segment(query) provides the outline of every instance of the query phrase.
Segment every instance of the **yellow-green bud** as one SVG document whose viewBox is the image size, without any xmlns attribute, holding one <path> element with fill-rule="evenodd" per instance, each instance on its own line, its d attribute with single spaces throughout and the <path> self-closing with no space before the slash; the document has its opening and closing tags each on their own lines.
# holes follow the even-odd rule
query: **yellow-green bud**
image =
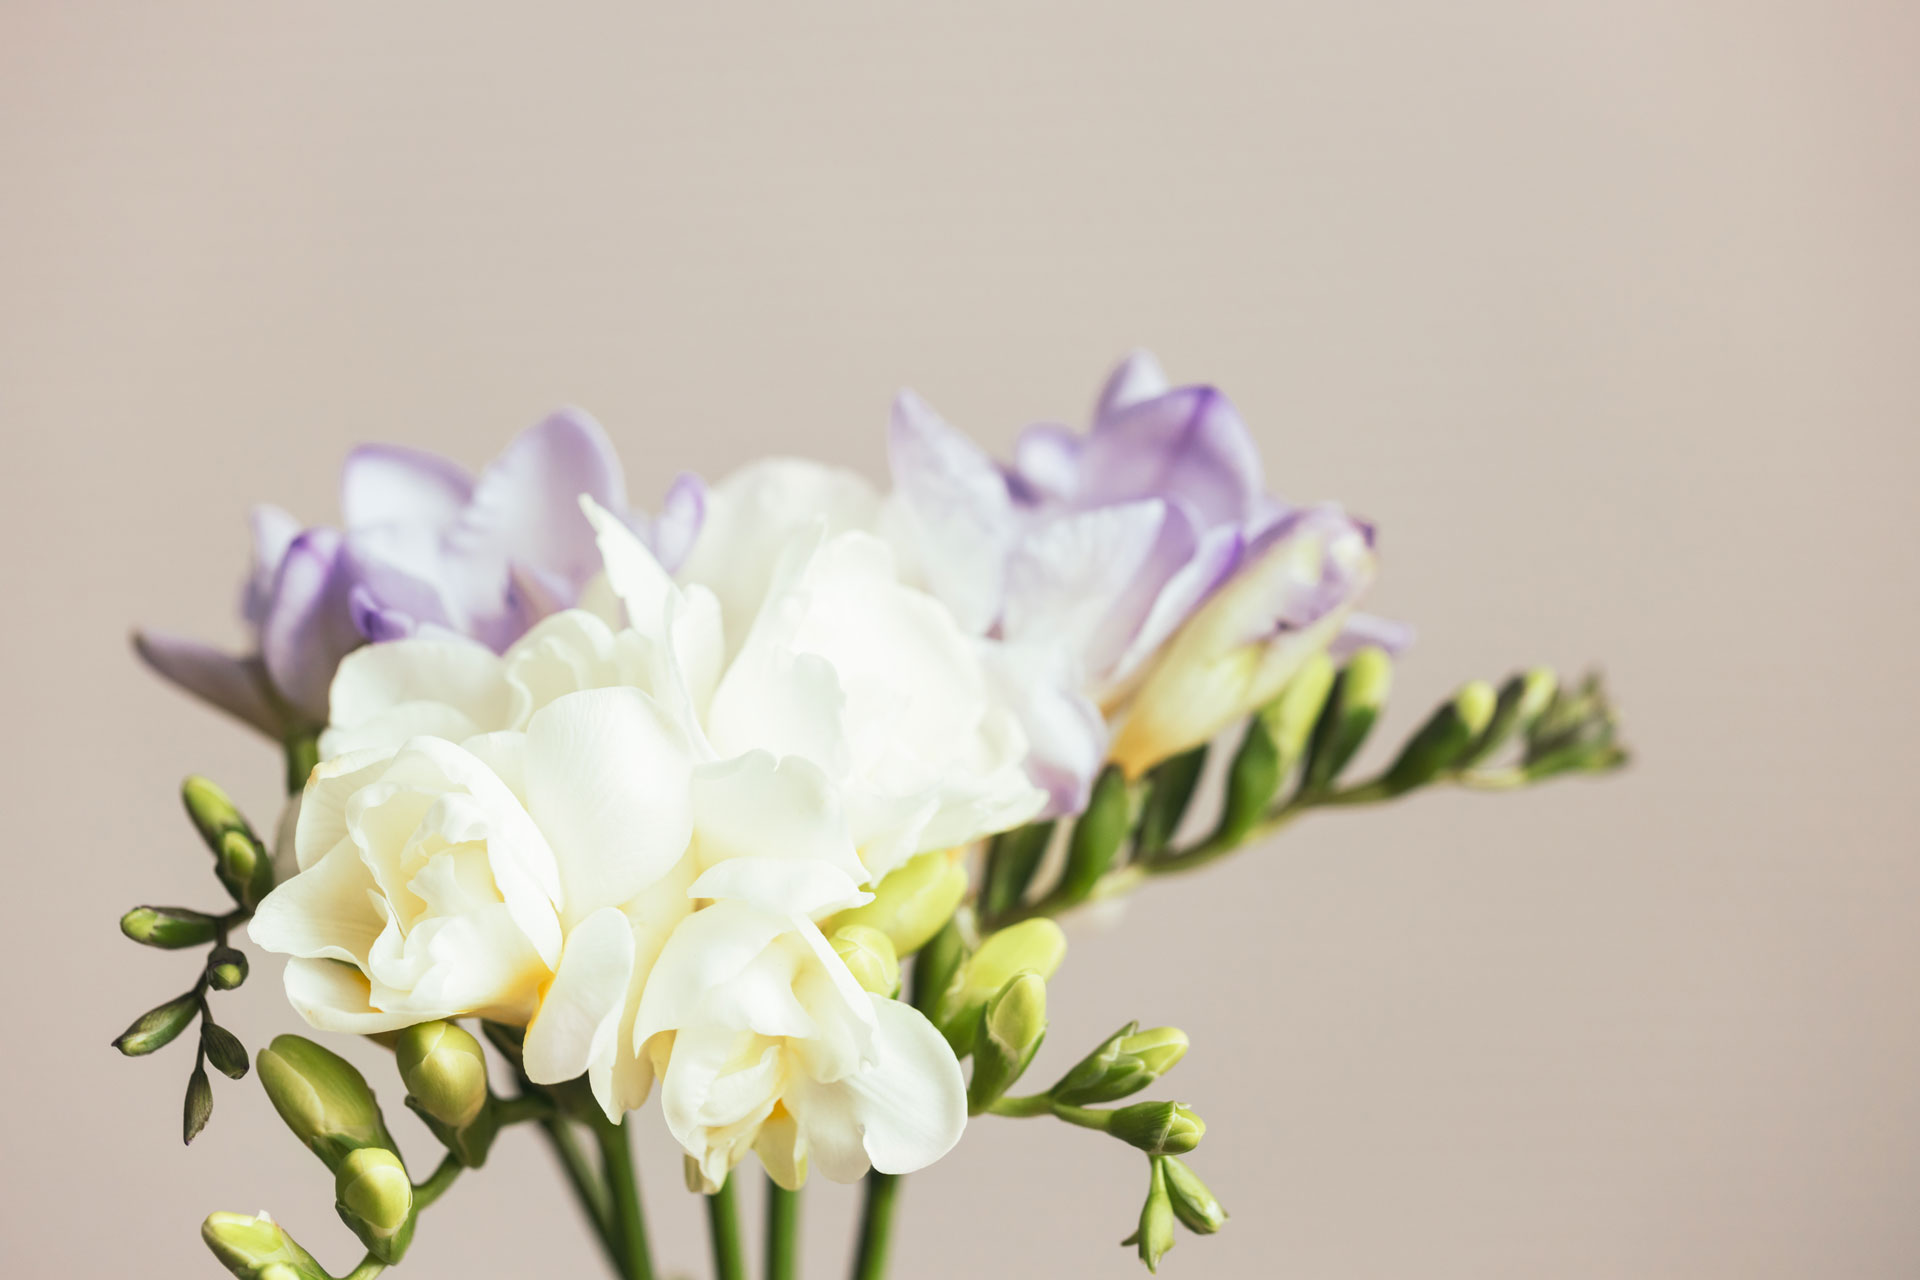
<svg viewBox="0 0 1920 1280">
<path fill-rule="evenodd" d="M 1184 1226 L 1198 1234 L 1210 1234 L 1217 1232 L 1228 1216 L 1206 1185 L 1185 1163 L 1173 1156 L 1160 1157 L 1173 1212 Z"/>
<path fill-rule="evenodd" d="M 970 1114 L 979 1114 L 1000 1098 L 1022 1076 L 1045 1037 L 1047 1026 L 1045 981 L 1036 973 L 1028 972 L 1015 975 L 988 1001 L 981 1013 L 973 1048 L 973 1069 L 968 1089 Z"/>
<path fill-rule="evenodd" d="M 1109 764 L 1095 780 L 1086 810 L 1077 819 L 1070 835 L 1065 865 L 1053 893 L 1061 902 L 1079 902 L 1089 895 L 1114 865 L 1133 823 L 1131 787 L 1119 766 Z"/>
<path fill-rule="evenodd" d="M 239 903 L 251 909 L 272 889 L 273 871 L 269 854 L 250 831 L 231 830 L 222 835 L 216 855 L 216 871 L 223 884 Z"/>
<path fill-rule="evenodd" d="M 868 992 L 891 998 L 899 992 L 901 980 L 900 964 L 893 944 L 888 935 L 870 925 L 842 925 L 836 928 L 831 938 L 832 946 L 857 982 Z"/>
<path fill-rule="evenodd" d="M 393 1148 L 377 1102 L 361 1073 L 343 1059 L 302 1036 L 287 1034 L 277 1037 L 256 1056 L 257 1071 L 275 1109 L 294 1134 L 337 1173 L 352 1150 L 369 1147 Z"/>
<path fill-rule="evenodd" d="M 485 1056 L 477 1040 L 462 1028 L 449 1022 L 437 1021 L 410 1026 L 401 1032 L 395 1046 L 398 1068 L 416 1109 L 454 1130 L 461 1129 L 475 1121 L 490 1099 Z"/>
<path fill-rule="evenodd" d="M 1179 1154 L 1194 1150 L 1206 1130 L 1204 1123 L 1187 1105 L 1170 1102 L 1141 1102 L 1115 1111 L 1110 1117 L 1108 1133 L 1151 1155 Z"/>
<path fill-rule="evenodd" d="M 217 935 L 217 922 L 213 917 L 185 908 L 141 906 L 128 911 L 121 919 L 120 926 L 124 935 L 135 942 L 162 949 L 178 949 L 211 943 Z"/>
<path fill-rule="evenodd" d="M 223 790 L 207 778 L 189 775 L 182 784 L 182 800 L 191 819 L 210 849 L 217 854 L 222 837 L 229 831 L 237 830 L 251 834 L 249 825 Z"/>
<path fill-rule="evenodd" d="M 1121 1244 L 1136 1247 L 1139 1257 L 1150 1272 L 1157 1273 L 1158 1262 L 1175 1244 L 1173 1209 L 1160 1160 L 1151 1161 L 1151 1179 L 1149 1193 L 1144 1203 L 1136 1232 Z"/>
<path fill-rule="evenodd" d="M 1310 738 L 1303 790 L 1318 791 L 1331 785 L 1355 755 L 1371 731 L 1386 700 L 1392 684 L 1392 661 L 1384 650 L 1369 646 L 1356 651 L 1338 675 Z"/>
<path fill-rule="evenodd" d="M 1497 693 L 1485 681 L 1476 681 L 1462 687 L 1453 699 L 1439 707 L 1410 739 L 1380 781 L 1391 795 L 1425 785 L 1464 757 L 1490 725 L 1497 703 Z"/>
<path fill-rule="evenodd" d="M 1223 846 L 1237 844 L 1259 823 L 1278 790 L 1282 777 L 1282 760 L 1264 718 L 1255 715 L 1247 723 L 1243 738 L 1229 769 L 1220 819 L 1213 838 Z"/>
<path fill-rule="evenodd" d="M 1136 1093 L 1168 1071 L 1184 1057 L 1190 1042 L 1184 1032 L 1167 1026 L 1137 1032 L 1135 1023 L 1129 1023 L 1070 1070 L 1050 1092 L 1057 1102 L 1079 1106 L 1108 1102 Z"/>
<path fill-rule="evenodd" d="M 832 928 L 857 925 L 875 928 L 889 937 L 898 958 L 910 955 L 928 942 L 948 922 L 968 890 L 968 874 L 956 851 L 934 850 L 914 857 L 884 877 L 875 888 L 873 901 L 841 912 L 833 918 Z"/>
<path fill-rule="evenodd" d="M 140 1056 L 153 1052 L 171 1042 L 191 1023 L 200 1008 L 196 995 L 184 994 L 150 1010 L 134 1021 L 112 1044 L 126 1056 Z"/>
<path fill-rule="evenodd" d="M 349 1153 L 336 1172 L 336 1208 L 341 1218 L 377 1258 L 390 1263 L 398 1261 L 405 1248 L 412 1217 L 413 1188 L 403 1164 L 395 1153 L 382 1147 L 362 1147 Z"/>
<path fill-rule="evenodd" d="M 1309 658 L 1277 697 L 1260 713 L 1279 753 L 1283 770 L 1301 759 L 1311 733 L 1326 704 L 1337 674 L 1333 660 L 1326 653 L 1318 653 Z"/>
<path fill-rule="evenodd" d="M 1064 956 L 1067 942 L 1058 924 L 1041 916 L 991 934 L 961 967 L 935 1004 L 934 1023 L 946 1036 L 958 1056 L 971 1052 L 981 1011 L 989 999 L 1019 973 L 1031 971 L 1044 979 L 1052 977 Z"/>
<path fill-rule="evenodd" d="M 217 1259 L 235 1276 L 245 1280 L 327 1280 L 328 1273 L 267 1214 L 252 1215 L 218 1212 L 208 1215 L 202 1227 L 202 1237 Z"/>
<path fill-rule="evenodd" d="M 232 947 L 217 947 L 209 955 L 206 969 L 209 985 L 216 990 L 232 990 L 243 984 L 249 972 L 249 963 L 244 953 Z"/>
</svg>

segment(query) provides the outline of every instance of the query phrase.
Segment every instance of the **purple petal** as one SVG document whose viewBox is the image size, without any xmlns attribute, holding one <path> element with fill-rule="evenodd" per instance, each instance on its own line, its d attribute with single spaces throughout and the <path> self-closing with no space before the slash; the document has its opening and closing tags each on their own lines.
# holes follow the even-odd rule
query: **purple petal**
<svg viewBox="0 0 1920 1280">
<path fill-rule="evenodd" d="M 1126 650 L 1114 664 L 1107 677 L 1111 683 L 1122 683 L 1152 656 L 1240 563 L 1245 544 L 1241 531 L 1223 525 L 1199 535 L 1197 544 L 1174 572 L 1167 576 Z"/>
<path fill-rule="evenodd" d="M 1152 354 L 1144 350 L 1136 350 L 1128 355 L 1111 373 L 1101 392 L 1096 405 L 1094 420 L 1096 428 L 1105 424 L 1124 410 L 1142 402 L 1163 396 L 1171 387 L 1160 365 Z"/>
<path fill-rule="evenodd" d="M 433 454 L 390 445 L 365 445 L 350 452 L 342 469 L 341 505 L 345 527 L 351 530 L 391 524 L 408 525 L 440 531 L 453 527 L 473 494 L 473 481 L 453 462 Z"/>
<path fill-rule="evenodd" d="M 1176 548 L 1172 555 L 1191 554 L 1192 529 L 1163 502 L 1149 500 L 1076 513 L 1040 525 L 1022 538 L 1007 562 L 1003 635 L 1010 641 L 1042 642 L 1079 656 L 1084 675 L 1097 676 L 1119 655 L 1166 577 L 1179 563 L 1154 563 L 1170 521 L 1180 526 L 1172 540 L 1188 543 L 1183 552 Z"/>
<path fill-rule="evenodd" d="M 1185 503 L 1205 526 L 1246 521 L 1259 507 L 1264 482 L 1259 454 L 1233 406 L 1213 388 L 1184 388 L 1128 407 L 1103 423 L 1088 439 L 1082 455 L 1081 484 L 1076 502 L 1085 506 L 1145 497 L 1160 497 Z"/>
<path fill-rule="evenodd" d="M 281 735 L 284 725 L 269 696 L 264 668 L 259 659 L 234 657 L 205 644 L 163 632 L 143 631 L 134 633 L 133 644 L 139 656 L 156 673 L 188 693 L 276 738 Z"/>
<path fill-rule="evenodd" d="M 1109 731 L 1101 711 L 1079 691 L 1079 673 L 1064 660 L 1060 651 L 1043 645 L 1027 646 L 991 643 L 981 646 L 982 664 L 1005 704 L 1015 709 L 1030 744 L 1025 768 L 1031 781 L 1050 797 L 1041 818 L 1078 813 L 1086 809 L 1093 780 L 1106 759 Z"/>
<path fill-rule="evenodd" d="M 350 602 L 351 580 L 348 557 L 342 554 L 345 539 L 337 530 L 317 528 L 305 531 L 291 543 L 275 581 L 269 608 L 261 629 L 261 652 L 272 683 L 286 702 L 318 724 L 326 723 L 327 691 L 340 658 L 361 643 Z"/>
<path fill-rule="evenodd" d="M 1411 647 L 1415 638 L 1415 630 L 1411 624 L 1370 614 L 1354 613 L 1346 621 L 1340 634 L 1330 646 L 1330 654 L 1336 658 L 1346 657 L 1363 647 L 1377 647 L 1396 657 Z"/>
<path fill-rule="evenodd" d="M 965 436 L 951 428 L 915 394 L 903 390 L 895 400 L 888 438 L 889 457 L 896 488 L 904 499 L 918 537 L 920 567 L 931 589 L 948 607 L 968 634 L 984 634 L 1000 614 L 1004 558 L 1013 534 L 1012 506 L 1005 479 L 989 457 Z"/>
<path fill-rule="evenodd" d="M 275 506 L 264 504 L 255 507 L 248 513 L 252 556 L 248 578 L 243 591 L 241 612 L 244 618 L 256 631 L 264 620 L 271 597 L 272 586 L 287 550 L 302 528 L 297 518 Z"/>
<path fill-rule="evenodd" d="M 1302 537 L 1320 538 L 1320 562 L 1310 576 L 1287 575 L 1275 578 L 1263 615 L 1245 639 L 1249 642 L 1309 626 L 1338 608 L 1349 605 L 1371 584 L 1374 568 L 1371 526 L 1348 515 L 1334 503 L 1301 509 L 1270 530 L 1249 548 L 1243 563 L 1252 564 L 1281 542 Z"/>
<path fill-rule="evenodd" d="M 515 563 L 563 583 L 575 594 L 599 571 L 600 559 L 593 532 L 578 504 L 583 494 L 624 519 L 628 502 L 621 467 L 602 428 L 587 414 L 569 408 L 524 431 L 479 477 L 470 503 L 449 540 L 450 551 L 477 562 Z M 495 612 L 485 600 L 467 602 L 476 614 Z M 507 580 L 500 574 L 498 592 L 504 597 Z"/>
<path fill-rule="evenodd" d="M 349 604 L 356 629 L 369 643 L 381 643 L 413 636 L 418 627 L 418 620 L 402 610 L 382 605 L 364 583 L 353 585 L 349 595 Z"/>
<path fill-rule="evenodd" d="M 669 573 L 677 571 L 690 553 L 705 520 L 708 490 L 702 478 L 692 473 L 684 473 L 677 477 L 664 499 L 660 513 L 652 523 L 652 549 L 656 558 Z"/>
<path fill-rule="evenodd" d="M 1062 424 L 1042 423 L 1025 429 L 1016 442 L 1012 480 L 1017 498 L 1031 506 L 1049 499 L 1057 502 L 1070 500 L 1077 490 L 1079 482 L 1079 459 L 1084 440 Z"/>
</svg>

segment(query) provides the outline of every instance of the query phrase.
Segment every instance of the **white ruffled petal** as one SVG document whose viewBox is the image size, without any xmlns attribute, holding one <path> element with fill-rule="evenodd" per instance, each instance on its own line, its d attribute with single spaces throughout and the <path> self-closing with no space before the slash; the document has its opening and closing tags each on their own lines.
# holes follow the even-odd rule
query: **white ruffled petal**
<svg viewBox="0 0 1920 1280">
<path fill-rule="evenodd" d="M 522 1054 L 527 1075 L 535 1084 L 555 1084 L 576 1078 L 602 1057 L 611 1058 L 634 966 L 634 939 L 629 921 L 618 908 L 608 907 L 589 915 L 569 932 L 560 964 L 526 1032 Z M 617 1119 L 608 1097 L 600 1097 L 601 1104 Z"/>
</svg>

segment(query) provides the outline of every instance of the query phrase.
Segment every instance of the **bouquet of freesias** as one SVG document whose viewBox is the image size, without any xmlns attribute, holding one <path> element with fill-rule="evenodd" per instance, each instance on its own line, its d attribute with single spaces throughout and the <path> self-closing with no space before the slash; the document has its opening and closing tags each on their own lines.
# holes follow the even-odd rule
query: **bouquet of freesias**
<svg viewBox="0 0 1920 1280">
<path fill-rule="evenodd" d="M 211 1075 L 256 1075 L 291 1131 L 328 1167 L 362 1280 L 403 1261 L 423 1214 L 516 1123 L 542 1132 L 617 1276 L 654 1276 L 628 1134 L 651 1095 L 706 1208 L 719 1280 L 748 1275 L 734 1191 L 751 1156 L 769 1178 L 764 1275 L 793 1277 L 800 1191 L 811 1174 L 866 1186 L 853 1275 L 881 1277 L 901 1178 L 943 1157 L 975 1117 L 1048 1117 L 1104 1135 L 1144 1158 L 1146 1197 L 1129 1244 L 1152 1270 L 1183 1229 L 1211 1234 L 1227 1216 L 1188 1161 L 1206 1127 L 1186 1104 L 1149 1095 L 1189 1048 L 1182 1031 L 1127 1022 L 1036 1082 L 1030 1068 L 1047 1030 L 1047 984 L 1066 952 L 1058 914 L 1206 864 L 1314 809 L 1366 805 L 1439 784 L 1501 790 L 1620 765 L 1611 706 L 1594 680 L 1566 686 L 1545 670 L 1461 686 L 1371 777 L 1347 775 L 1382 706 L 1407 627 L 1356 611 L 1377 569 L 1374 528 L 1335 505 L 1294 506 L 1268 493 L 1252 440 L 1229 402 L 1210 387 L 1170 387 L 1151 358 L 1136 354 L 1111 375 L 1086 430 L 1037 425 L 999 462 L 904 393 L 887 434 L 891 489 L 814 462 L 768 458 L 710 486 L 683 475 L 652 514 L 630 506 L 620 466 L 593 420 L 567 411 L 532 427 L 480 474 L 399 446 L 365 446 L 345 461 L 340 525 L 310 527 L 272 506 L 256 509 L 242 609 L 255 643 L 243 656 L 148 630 L 135 643 L 154 670 L 283 747 L 290 800 L 274 824 L 251 824 L 211 781 L 189 777 L 183 794 L 230 907 L 135 907 L 120 924 L 136 943 L 207 952 L 192 988 L 139 1016 L 114 1045 L 144 1056 L 197 1029 L 183 1125 L 189 1143 L 212 1112 Z M 402 1158 L 368 1079 L 317 1040 L 285 1033 L 250 1057 L 214 1010 L 249 974 L 241 930 L 258 949 L 284 956 L 287 1000 L 320 1036 L 368 1036 L 393 1050 L 393 1080 L 441 1150 Z M 265 1214 L 213 1213 L 202 1234 L 220 1263 L 247 1280 L 325 1280 L 334 1274 Z"/>
</svg>

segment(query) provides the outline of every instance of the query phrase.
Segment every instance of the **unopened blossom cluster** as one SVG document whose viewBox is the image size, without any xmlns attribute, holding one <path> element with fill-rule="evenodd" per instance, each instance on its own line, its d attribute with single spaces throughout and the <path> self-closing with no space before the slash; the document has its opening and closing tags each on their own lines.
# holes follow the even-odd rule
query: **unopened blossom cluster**
<svg viewBox="0 0 1920 1280">
<path fill-rule="evenodd" d="M 1012 1094 L 1046 1036 L 1046 988 L 1065 947 L 1053 914 L 1210 861 L 1318 806 L 1351 807 L 1444 781 L 1493 791 L 1620 764 L 1611 706 L 1595 681 L 1565 690 L 1544 670 L 1462 686 L 1369 782 L 1340 783 L 1379 713 L 1407 627 L 1356 611 L 1377 570 L 1374 527 L 1332 503 L 1296 506 L 1272 494 L 1248 427 L 1217 389 L 1170 385 L 1151 356 L 1132 355 L 1109 376 L 1084 427 L 1032 425 L 997 459 L 907 391 L 884 429 L 887 482 L 801 458 L 761 458 L 714 482 L 682 474 L 652 511 L 634 505 L 608 435 L 585 413 L 564 410 L 526 430 L 476 476 L 442 458 L 393 446 L 360 447 L 344 463 L 338 525 L 307 526 L 277 507 L 256 508 L 240 611 L 251 637 L 239 653 L 149 629 L 135 637 L 146 663 L 181 688 L 285 745 L 291 796 L 267 840 L 209 782 L 189 778 L 184 797 L 234 909 L 135 908 L 121 928 L 149 947 L 210 946 L 200 982 L 133 1023 L 115 1047 L 142 1056 L 202 1024 L 184 1117 L 190 1142 L 213 1106 L 206 1066 L 238 1079 L 250 1062 L 207 1003 L 248 976 L 234 933 L 283 958 L 286 998 L 312 1029 L 392 1046 L 414 1110 L 448 1149 L 440 1172 L 413 1184 L 363 1077 L 318 1043 L 282 1035 L 256 1061 L 279 1114 L 335 1175 L 339 1213 L 368 1249 L 356 1280 L 400 1260 L 420 1209 L 485 1156 L 500 1124 L 539 1119 L 619 1273 L 652 1274 L 624 1135 L 653 1097 L 696 1189 L 711 1197 L 717 1274 L 737 1280 L 730 1179 L 749 1156 L 788 1195 L 818 1173 L 870 1184 L 856 1275 L 874 1280 L 884 1267 L 893 1178 L 932 1165 L 957 1144 L 971 1115 L 1054 1116 L 1145 1151 L 1151 1180 L 1132 1245 L 1151 1269 L 1172 1244 L 1174 1223 L 1209 1234 L 1226 1215 L 1184 1162 L 1205 1128 L 1184 1103 L 1123 1101 L 1163 1076 L 1188 1049 L 1183 1032 L 1128 1023 L 1040 1094 Z M 204 1232 L 216 1256 L 245 1280 L 327 1280 L 328 1273 L 268 1217 L 214 1214 Z M 1234 741 L 1212 824 L 1180 843 L 1210 746 Z M 570 1151 L 574 1124 L 603 1143 L 604 1181 Z M 496 1097 L 480 1040 L 492 1042 L 519 1091 Z M 775 1201 L 768 1258 L 795 1256 Z"/>
<path fill-rule="evenodd" d="M 1206 739 L 1274 694 L 1303 659 L 1339 642 L 1375 569 L 1372 528 L 1332 506 L 1292 508 L 1266 491 L 1259 454 L 1233 406 L 1211 387 L 1172 388 L 1144 353 L 1114 372 L 1085 431 L 1037 425 L 1003 464 L 903 392 L 887 435 L 891 491 L 851 471 L 787 457 L 756 461 L 712 485 L 683 476 L 655 516 L 629 507 L 621 464 L 593 419 L 567 410 L 528 430 L 476 478 L 441 458 L 382 445 L 356 450 L 343 468 L 341 527 L 304 528 L 278 508 L 258 508 L 244 612 L 257 647 L 241 657 L 148 631 L 140 651 L 163 676 L 269 732 L 317 727 L 319 756 L 288 826 L 286 879 L 259 904 L 249 935 L 284 956 L 290 1003 L 316 1029 L 366 1034 L 467 1015 L 525 1028 L 524 1069 L 536 1085 L 584 1078 L 611 1120 L 641 1107 L 657 1087 L 663 1118 L 711 1186 L 751 1150 L 780 1182 L 917 1171 L 954 1146 L 968 1117 L 963 1072 L 948 1041 L 910 1004 L 861 986 L 821 929 L 916 854 L 965 849 L 1038 816 L 1076 812 L 1107 760 L 1136 773 Z"/>
</svg>

